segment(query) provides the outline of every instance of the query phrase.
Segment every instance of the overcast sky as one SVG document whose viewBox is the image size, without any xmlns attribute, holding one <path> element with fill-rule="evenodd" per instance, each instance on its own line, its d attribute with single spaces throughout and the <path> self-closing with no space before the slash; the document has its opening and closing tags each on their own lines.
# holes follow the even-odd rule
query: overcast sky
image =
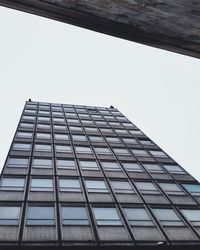
<svg viewBox="0 0 200 250">
<path fill-rule="evenodd" d="M 142 45 L 68 25 L 36 16 L 0 7 L 0 82 L 1 86 L 0 97 L 0 110 L 1 114 L 0 131 L 0 166 L 3 166 L 12 139 L 25 101 L 31 98 L 35 101 L 41 101 L 89 105 L 106 106 L 114 105 L 174 159 L 193 175 L 200 180 L 200 166 L 199 162 L 200 152 L 199 144 L 200 140 L 200 60 Z"/>
</svg>

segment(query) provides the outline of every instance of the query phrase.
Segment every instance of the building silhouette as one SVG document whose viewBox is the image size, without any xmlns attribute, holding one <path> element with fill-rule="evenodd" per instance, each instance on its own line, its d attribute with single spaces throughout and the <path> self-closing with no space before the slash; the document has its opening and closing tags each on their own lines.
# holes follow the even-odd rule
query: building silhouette
<svg viewBox="0 0 200 250">
<path fill-rule="evenodd" d="M 114 107 L 107 108 L 76 105 L 53 104 L 28 100 L 25 105 L 2 172 L 0 190 L 0 247 L 10 246 L 27 248 L 31 246 L 47 246 L 51 248 L 73 246 L 82 249 L 84 247 L 96 249 L 97 246 L 106 248 L 129 247 L 153 249 L 162 248 L 198 249 L 200 245 L 200 184 L 196 180 Z"/>
</svg>

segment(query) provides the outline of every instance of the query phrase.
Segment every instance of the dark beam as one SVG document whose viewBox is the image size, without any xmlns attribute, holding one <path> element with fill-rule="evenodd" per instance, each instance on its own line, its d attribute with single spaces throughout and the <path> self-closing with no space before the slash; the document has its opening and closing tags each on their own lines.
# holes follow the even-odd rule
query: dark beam
<svg viewBox="0 0 200 250">
<path fill-rule="evenodd" d="M 0 5 L 35 14 L 89 29 L 129 40 L 159 48 L 187 55 L 200 58 L 200 0 L 14 0 L 0 0 Z"/>
</svg>

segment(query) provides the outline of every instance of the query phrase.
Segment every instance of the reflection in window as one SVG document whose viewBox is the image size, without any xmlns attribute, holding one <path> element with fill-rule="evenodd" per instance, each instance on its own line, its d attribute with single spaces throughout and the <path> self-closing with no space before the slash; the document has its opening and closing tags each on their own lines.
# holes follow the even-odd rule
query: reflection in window
<svg viewBox="0 0 200 250">
<path fill-rule="evenodd" d="M 150 216 L 144 208 L 124 208 L 125 213 L 130 225 L 133 226 L 140 226 L 149 227 L 154 226 L 154 224 Z"/>
<path fill-rule="evenodd" d="M 28 206 L 27 217 L 27 225 L 54 225 L 55 223 L 55 216 L 54 207 L 40 206 L 30 206 L 29 208 Z"/>
<path fill-rule="evenodd" d="M 45 168 L 49 169 L 52 168 L 52 160 L 50 159 L 40 159 L 34 158 L 33 161 L 32 166 L 35 168 Z"/>
<path fill-rule="evenodd" d="M 118 163 L 116 162 L 101 162 L 101 164 L 103 167 L 105 171 L 122 171 L 122 170 Z"/>
<path fill-rule="evenodd" d="M 89 193 L 108 193 L 108 189 L 105 183 L 105 181 L 97 180 L 85 180 L 86 186 Z"/>
<path fill-rule="evenodd" d="M 98 226 L 103 226 L 101 225 L 109 226 L 113 226 L 122 225 L 122 223 L 116 208 L 112 208 L 108 207 L 107 208 L 99 207 L 93 207 L 93 209 L 96 221 Z"/>
<path fill-rule="evenodd" d="M 162 226 L 182 226 L 184 225 L 180 218 L 178 216 L 173 209 L 159 209 L 155 208 L 154 210 L 153 208 L 153 211 L 156 217 L 159 221 Z"/>
<path fill-rule="evenodd" d="M 68 170 L 72 169 L 76 169 L 76 165 L 74 160 L 67 160 L 57 159 L 57 165 L 59 169 L 70 169 Z"/>
<path fill-rule="evenodd" d="M 200 184 L 182 184 L 182 185 L 191 195 L 196 196 L 200 196 Z"/>
<path fill-rule="evenodd" d="M 162 151 L 159 151 L 151 150 L 149 151 L 154 157 L 167 158 L 169 157 Z"/>
<path fill-rule="evenodd" d="M 12 167 L 21 168 L 27 168 L 28 164 L 28 158 L 17 158 L 11 157 L 8 159 L 7 166 L 7 167 L 11 167 L 14 168 Z"/>
<path fill-rule="evenodd" d="M 32 178 L 31 183 L 31 191 L 36 191 L 51 192 L 53 191 L 53 179 L 38 179 Z"/>
<path fill-rule="evenodd" d="M 64 205 L 61 209 L 62 215 L 62 224 L 65 225 L 89 225 L 89 221 L 87 211 L 85 207 L 64 207 Z"/>
<path fill-rule="evenodd" d="M 183 209 L 181 210 L 184 215 L 187 219 L 188 220 L 189 220 L 192 225 L 195 226 L 199 227 L 200 225 L 200 210 L 192 209 Z"/>
<path fill-rule="evenodd" d="M 31 144 L 19 143 L 14 143 L 13 146 L 13 150 L 22 151 L 20 150 L 25 151 L 30 151 L 31 147 Z"/>
<path fill-rule="evenodd" d="M 110 183 L 116 194 L 117 193 L 135 193 L 134 189 L 133 188 L 129 182 L 127 181 L 110 181 Z"/>
<path fill-rule="evenodd" d="M 99 170 L 99 167 L 96 161 L 79 161 L 80 166 L 82 170 Z"/>
<path fill-rule="evenodd" d="M 51 145 L 49 144 L 35 144 L 35 151 L 47 152 L 51 152 Z"/>
<path fill-rule="evenodd" d="M 24 189 L 25 179 L 23 178 L 3 178 L 1 182 L 0 189 L 0 190 L 9 191 L 23 191 Z"/>
<path fill-rule="evenodd" d="M 21 208 L 16 206 L 0 206 L 0 225 L 18 225 L 19 223 L 20 212 Z"/>
<path fill-rule="evenodd" d="M 81 190 L 80 181 L 77 179 L 60 179 L 59 182 L 60 191 L 65 192 L 81 192 Z"/>
</svg>

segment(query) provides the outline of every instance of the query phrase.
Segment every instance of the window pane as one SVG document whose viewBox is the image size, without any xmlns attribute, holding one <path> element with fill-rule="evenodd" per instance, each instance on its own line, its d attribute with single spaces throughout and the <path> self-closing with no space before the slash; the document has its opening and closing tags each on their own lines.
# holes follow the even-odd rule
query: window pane
<svg viewBox="0 0 200 250">
<path fill-rule="evenodd" d="M 134 193 L 133 187 L 131 185 L 128 181 L 110 181 L 112 187 L 116 193 Z"/>
<path fill-rule="evenodd" d="M 73 192 L 81 192 L 81 190 L 80 181 L 77 179 L 60 179 L 59 181 L 60 191 Z"/>
<path fill-rule="evenodd" d="M 52 168 L 52 160 L 50 159 L 33 159 L 33 167 L 36 168 Z"/>
<path fill-rule="evenodd" d="M 76 165 L 74 160 L 59 160 L 58 158 L 57 162 L 58 168 L 63 169 L 76 169 Z"/>
<path fill-rule="evenodd" d="M 18 225 L 19 223 L 20 212 L 21 208 L 20 207 L 10 206 L 1 206 L 0 209 L 0 225 Z"/>
<path fill-rule="evenodd" d="M 75 141 L 87 141 L 87 140 L 86 136 L 82 135 L 72 135 L 72 139 Z"/>
<path fill-rule="evenodd" d="M 92 154 L 92 150 L 88 147 L 80 147 L 76 146 L 75 148 L 77 152 L 77 153 L 81 153 Z"/>
<path fill-rule="evenodd" d="M 155 215 L 160 222 L 163 226 L 181 226 L 185 225 L 183 223 L 173 209 L 153 209 L 153 211 Z"/>
<path fill-rule="evenodd" d="M 143 170 L 141 166 L 139 164 L 135 163 L 122 163 L 123 166 L 127 171 L 132 172 L 143 172 Z"/>
<path fill-rule="evenodd" d="M 146 151 L 142 150 L 134 149 L 132 150 L 131 150 L 135 156 L 149 156 L 149 155 Z"/>
<path fill-rule="evenodd" d="M 7 167 L 15 167 L 26 168 L 28 165 L 28 158 L 9 158 L 8 160 Z"/>
<path fill-rule="evenodd" d="M 189 221 L 194 222 L 200 222 L 200 210 L 188 209 L 183 209 L 181 210 L 184 215 Z M 200 223 L 198 223 L 198 226 L 200 226 Z"/>
<path fill-rule="evenodd" d="M 168 157 L 164 152 L 160 151 L 155 151 L 151 150 L 149 151 L 153 156 L 157 157 L 168 158 Z"/>
<path fill-rule="evenodd" d="M 56 152 L 67 152 L 65 153 L 70 152 L 71 154 L 72 150 L 71 146 L 61 145 L 55 145 Z"/>
<path fill-rule="evenodd" d="M 47 133 L 37 133 L 36 136 L 36 138 L 41 139 L 51 139 L 51 134 Z"/>
<path fill-rule="evenodd" d="M 27 225 L 53 225 L 55 224 L 54 211 L 54 207 L 43 207 L 39 206 L 41 207 L 28 207 L 27 218 Z"/>
<path fill-rule="evenodd" d="M 13 149 L 16 150 L 20 150 L 29 151 L 31 147 L 31 144 L 19 143 L 14 143 L 13 145 Z"/>
<path fill-rule="evenodd" d="M 35 146 L 35 150 L 38 151 L 52 152 L 51 151 L 51 145 L 41 144 L 36 144 Z"/>
<path fill-rule="evenodd" d="M 62 207 L 62 221 L 63 225 L 88 225 L 89 223 L 87 211 L 85 207 Z"/>
<path fill-rule="evenodd" d="M 3 178 L 2 182 L 1 183 L 0 190 L 10 190 L 19 191 L 23 191 L 25 182 L 25 179 L 23 178 Z"/>
<path fill-rule="evenodd" d="M 17 132 L 17 137 L 22 138 L 32 138 L 32 135 L 34 134 L 27 132 Z"/>
<path fill-rule="evenodd" d="M 198 184 L 182 184 L 185 189 L 193 195 L 200 196 L 200 185 Z"/>
<path fill-rule="evenodd" d="M 90 180 L 85 180 L 86 186 L 88 190 L 88 192 L 94 192 L 107 193 L 108 191 L 108 189 L 104 181 Z"/>
<path fill-rule="evenodd" d="M 135 226 L 154 226 L 154 224 L 151 218 L 147 212 L 144 208 L 124 208 L 124 210 L 128 220 L 129 220 L 130 225 Z"/>
<path fill-rule="evenodd" d="M 94 207 L 93 209 L 94 213 L 97 223 L 97 225 L 122 225 L 122 223 L 117 211 L 116 208 L 100 208 Z"/>
<path fill-rule="evenodd" d="M 79 161 L 80 166 L 82 170 L 99 170 L 99 165 L 98 167 L 97 162 L 93 161 Z"/>
<path fill-rule="evenodd" d="M 106 171 L 122 171 L 122 170 L 118 163 L 116 162 L 101 162 L 101 164 Z"/>
<path fill-rule="evenodd" d="M 42 191 L 46 192 L 47 191 L 53 191 L 53 180 L 51 179 L 32 179 L 31 182 L 31 191 Z"/>
</svg>

